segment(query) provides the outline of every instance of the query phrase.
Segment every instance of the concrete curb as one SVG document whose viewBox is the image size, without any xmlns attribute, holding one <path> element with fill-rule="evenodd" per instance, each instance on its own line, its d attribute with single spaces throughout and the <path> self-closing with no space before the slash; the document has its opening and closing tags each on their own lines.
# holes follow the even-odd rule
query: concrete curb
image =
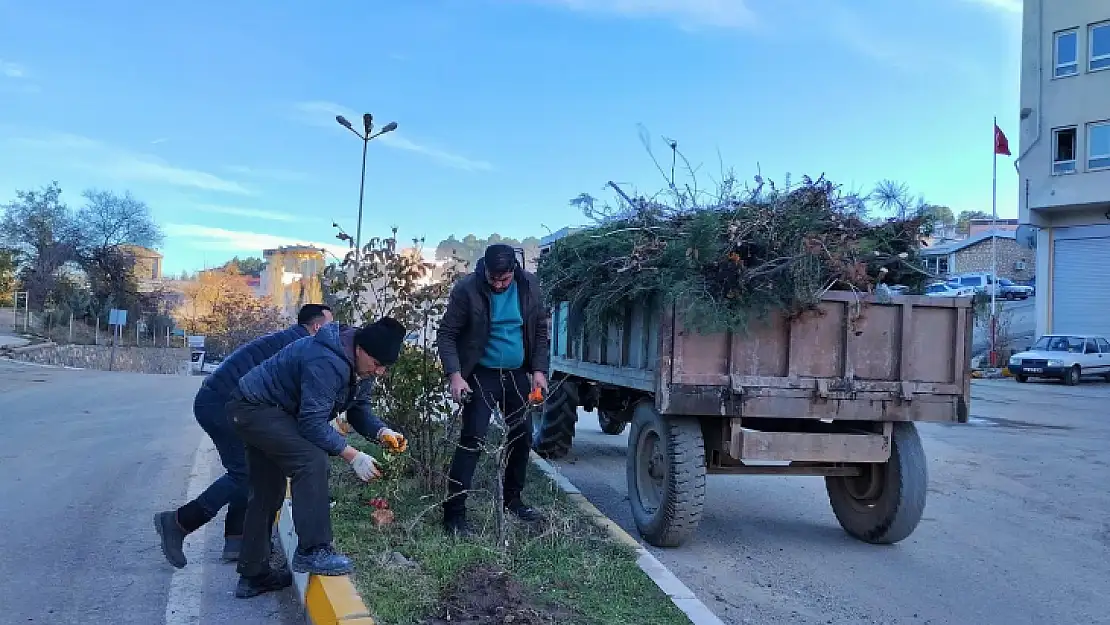
<svg viewBox="0 0 1110 625">
<path fill-rule="evenodd" d="M 353 584 L 349 576 L 322 576 L 294 573 L 294 585 L 308 621 L 314 625 L 375 625 L 375 621 L 370 615 L 369 611 Z M 293 557 L 298 541 L 292 517 L 291 499 L 287 496 L 279 513 L 277 525 L 280 542 L 287 561 L 292 562 Z"/>
<path fill-rule="evenodd" d="M 575 486 L 553 466 L 533 451 L 531 455 L 533 463 L 556 483 L 566 494 L 568 498 L 582 513 L 591 518 L 617 542 L 633 548 L 636 552 L 638 566 L 671 600 L 689 619 L 693 625 L 724 625 L 722 621 L 703 603 L 694 594 L 691 590 L 634 538 L 587 500 Z"/>
</svg>

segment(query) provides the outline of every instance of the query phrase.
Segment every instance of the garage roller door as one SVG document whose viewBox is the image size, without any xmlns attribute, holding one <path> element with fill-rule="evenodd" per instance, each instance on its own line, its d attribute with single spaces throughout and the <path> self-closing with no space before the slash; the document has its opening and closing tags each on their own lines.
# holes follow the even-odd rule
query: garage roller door
<svg viewBox="0 0 1110 625">
<path fill-rule="evenodd" d="M 1110 338 L 1110 237 L 1097 238 L 1057 239 L 1054 246 L 1052 304 L 1053 308 L 1052 333 L 1080 333 L 1099 334 Z"/>
</svg>

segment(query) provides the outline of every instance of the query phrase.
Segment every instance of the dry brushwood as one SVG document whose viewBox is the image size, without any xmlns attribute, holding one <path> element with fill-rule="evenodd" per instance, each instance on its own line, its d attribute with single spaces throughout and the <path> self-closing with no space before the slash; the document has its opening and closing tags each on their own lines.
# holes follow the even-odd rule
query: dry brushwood
<svg viewBox="0 0 1110 625">
<path fill-rule="evenodd" d="M 750 321 L 776 311 L 791 316 L 813 308 L 826 290 L 872 291 L 879 282 L 920 288 L 929 277 L 919 266 L 920 238 L 930 230 L 929 216 L 916 212 L 869 224 L 860 216 L 861 198 L 841 193 L 838 187 L 823 177 L 814 180 L 807 177 L 796 187 L 781 191 L 757 177 L 757 187 L 739 192 L 734 184 L 722 185 L 727 191 L 710 203 L 675 202 L 678 208 L 668 208 L 657 200 L 633 200 L 631 208 L 557 241 L 539 263 L 538 272 L 548 303 L 566 302 L 594 329 L 622 320 L 626 305 L 658 301 L 677 304 L 687 326 L 699 332 L 744 331 Z"/>
</svg>

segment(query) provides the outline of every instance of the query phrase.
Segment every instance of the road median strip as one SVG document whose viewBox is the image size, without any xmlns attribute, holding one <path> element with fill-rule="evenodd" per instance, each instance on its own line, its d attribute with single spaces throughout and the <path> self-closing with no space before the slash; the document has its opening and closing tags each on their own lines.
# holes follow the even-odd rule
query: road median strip
<svg viewBox="0 0 1110 625">
<path fill-rule="evenodd" d="M 549 516 L 541 531 L 511 519 L 505 527 L 505 547 L 498 548 L 496 516 L 487 493 L 493 480 L 491 462 L 483 463 L 470 499 L 471 519 L 480 535 L 469 541 L 447 537 L 440 528 L 438 503 L 421 488 L 417 477 L 398 475 L 366 484 L 357 481 L 346 466 L 337 463 L 332 472 L 333 524 L 336 546 L 355 561 L 355 573 L 348 578 L 294 575 L 297 593 L 313 625 L 471 622 L 464 617 L 495 609 L 521 623 L 676 625 L 688 620 L 696 625 L 721 623 L 670 572 L 588 501 L 563 477 L 541 460 L 532 463 L 526 499 Z M 277 522 L 283 550 L 291 561 L 297 542 L 290 502 L 287 498 Z M 370 452 L 377 449 L 353 435 L 349 442 Z M 382 523 L 380 500 L 390 501 L 388 521 Z"/>
<path fill-rule="evenodd" d="M 532 452 L 532 462 L 566 493 L 567 497 L 582 513 L 596 522 L 617 542 L 630 546 L 636 551 L 638 566 L 671 600 L 689 619 L 693 625 L 723 625 L 722 621 L 694 595 L 692 591 L 633 537 L 595 506 L 564 476 L 551 464 Z"/>
</svg>

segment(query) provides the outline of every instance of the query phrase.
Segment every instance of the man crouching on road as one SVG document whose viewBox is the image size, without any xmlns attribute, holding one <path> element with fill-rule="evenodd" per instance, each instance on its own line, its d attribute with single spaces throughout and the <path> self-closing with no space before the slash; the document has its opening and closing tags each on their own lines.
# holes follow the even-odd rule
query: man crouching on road
<svg viewBox="0 0 1110 625">
<path fill-rule="evenodd" d="M 531 429 L 526 408 L 531 388 L 547 389 L 546 372 L 549 365 L 549 318 L 536 278 L 518 265 L 513 247 L 497 243 L 488 247 L 471 275 L 464 277 L 452 290 L 445 315 L 438 331 L 439 354 L 449 380 L 451 395 L 458 402 L 464 394 L 472 393 L 462 412 L 462 431 L 449 472 L 448 498 L 444 504 L 444 527 L 448 533 L 463 536 L 472 534 L 466 515 L 465 503 L 494 406 L 499 405 L 508 425 L 508 456 L 503 494 L 506 509 L 525 522 L 533 523 L 542 519 L 539 513 L 522 502 L 531 445 Z"/>
<path fill-rule="evenodd" d="M 222 558 L 231 562 L 238 558 L 241 549 L 244 518 L 249 490 L 245 449 L 225 412 L 226 405 L 242 376 L 289 344 L 303 337 L 315 335 L 320 327 L 332 321 L 332 310 L 324 304 L 306 304 L 299 311 L 296 325 L 281 331 L 262 336 L 238 348 L 219 365 L 204 381 L 195 398 L 193 410 L 196 421 L 212 440 L 226 472 L 197 497 L 174 511 L 158 512 L 154 518 L 155 527 L 160 537 L 163 554 L 174 567 L 181 568 L 188 564 L 182 547 L 185 537 L 211 521 L 226 504 L 228 509 L 225 521 L 225 541 Z"/>
<path fill-rule="evenodd" d="M 243 546 L 237 569 L 241 576 L 235 594 L 243 599 L 286 587 L 293 581 L 289 571 L 274 572 L 269 568 L 272 526 L 285 496 L 286 477 L 291 478 L 292 514 L 300 542 L 290 565 L 295 572 L 322 575 L 343 575 L 352 571 L 351 561 L 333 548 L 328 479 L 329 456 L 343 456 L 361 480 L 368 481 L 380 475 L 375 459 L 353 447 L 328 423 L 343 411 L 357 433 L 402 452 L 407 445 L 405 439 L 390 429 L 370 411 L 372 381 L 397 360 L 406 331 L 400 323 L 389 317 L 357 329 L 332 323 L 322 327 L 316 335 L 292 343 L 243 377 L 228 406 L 229 417 L 246 446 L 250 491 L 244 527 Z"/>
</svg>

